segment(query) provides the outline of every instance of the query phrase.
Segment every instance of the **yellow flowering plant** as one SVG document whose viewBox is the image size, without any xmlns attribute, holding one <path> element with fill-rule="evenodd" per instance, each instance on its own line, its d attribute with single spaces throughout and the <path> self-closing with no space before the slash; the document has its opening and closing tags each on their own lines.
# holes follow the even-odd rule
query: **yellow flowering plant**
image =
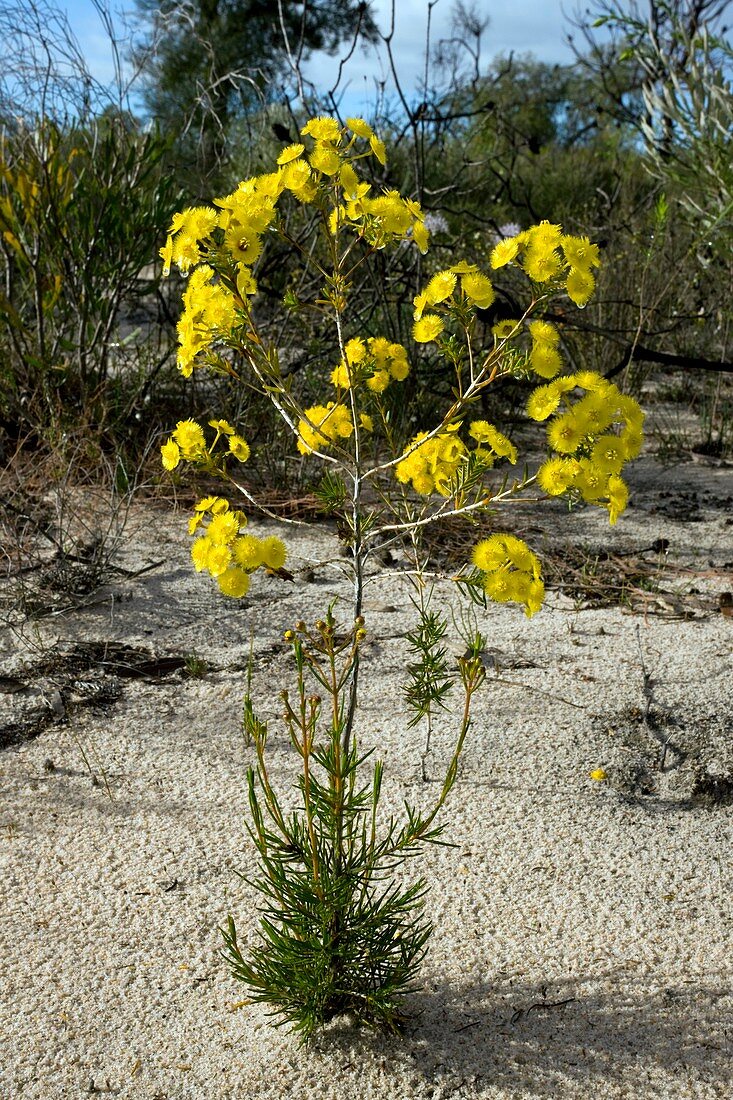
<svg viewBox="0 0 733 1100">
<path fill-rule="evenodd" d="M 459 754 L 470 725 L 470 704 L 483 679 L 481 634 L 468 637 L 466 656 L 451 670 L 440 642 L 447 624 L 430 608 L 421 579 L 423 535 L 448 517 L 493 515 L 503 502 L 531 491 L 605 508 L 613 524 L 628 502 L 622 468 L 640 449 L 643 415 L 636 402 L 595 372 L 564 372 L 561 331 L 542 315 L 552 297 L 563 295 L 582 308 L 593 294 L 599 247 L 546 221 L 486 249 L 485 267 L 464 260 L 432 273 L 414 299 L 409 345 L 357 327 L 354 282 L 374 254 L 391 247 L 429 248 L 429 233 L 421 205 L 393 190 L 375 189 L 366 176 L 370 159 L 385 164 L 385 147 L 363 119 L 311 119 L 301 130 L 302 141 L 284 148 L 271 172 L 243 181 L 232 193 L 175 215 L 162 254 L 166 273 L 174 263 L 187 278 L 178 330 L 178 366 L 185 376 L 206 368 L 261 389 L 291 430 L 298 453 L 325 465 L 323 496 L 341 517 L 353 587 L 349 628 L 339 628 L 332 608 L 312 627 L 301 621 L 286 635 L 296 666 L 297 696 L 283 693 L 283 721 L 302 766 L 299 815 L 286 816 L 271 782 L 266 751 L 268 728 L 246 697 L 244 723 L 257 757 L 248 772 L 251 831 L 263 872 L 256 885 L 265 900 L 258 944 L 244 957 L 232 918 L 224 934 L 228 961 L 258 999 L 307 1037 L 338 1013 L 349 1012 L 368 1025 L 397 1029 L 402 1018 L 399 1007 L 424 954 L 430 929 L 420 916 L 424 883 L 404 888 L 393 879 L 396 866 L 442 832 L 434 820 L 455 781 Z M 394 543 L 405 545 L 415 568 L 419 626 L 406 637 L 417 659 L 409 666 L 405 697 L 416 721 L 427 720 L 458 681 L 463 689 L 462 715 L 454 751 L 437 801 L 429 813 L 407 806 L 405 822 L 376 828 L 383 764 L 374 764 L 364 784 L 357 718 L 362 643 L 366 633 L 361 609 L 370 557 Z M 321 282 L 317 299 L 303 304 L 289 290 L 285 303 L 316 310 L 333 323 L 333 357 L 323 369 L 323 403 L 308 405 L 281 370 L 277 347 L 262 338 L 257 321 L 257 263 L 269 239 L 277 235 L 290 244 L 295 269 L 309 268 Z M 287 562 L 284 542 L 249 534 L 245 512 L 223 495 L 198 500 L 189 523 L 194 567 L 214 579 L 225 597 L 243 598 L 257 569 L 277 574 Z M 512 534 L 495 531 L 477 544 L 461 580 L 475 599 L 517 603 L 529 617 L 539 610 L 545 597 L 540 560 L 526 543 Z M 225 479 L 250 504 L 257 505 L 237 472 L 252 456 L 244 435 L 223 419 L 204 425 L 185 419 L 162 446 L 162 463 L 168 471 L 189 464 Z M 433 345 L 452 373 L 452 396 L 440 419 L 406 440 L 395 428 L 386 390 L 400 386 L 421 361 L 420 345 Z M 511 473 L 519 458 L 517 446 L 477 411 L 488 390 L 511 376 L 534 382 L 526 407 L 530 419 L 547 423 L 548 456 L 534 472 Z M 528 304 L 520 317 L 496 324 L 487 345 L 475 313 L 495 301 L 494 279 L 510 264 L 526 276 Z M 308 250 L 289 234 L 286 211 L 295 202 L 318 214 L 321 248 Z"/>
</svg>

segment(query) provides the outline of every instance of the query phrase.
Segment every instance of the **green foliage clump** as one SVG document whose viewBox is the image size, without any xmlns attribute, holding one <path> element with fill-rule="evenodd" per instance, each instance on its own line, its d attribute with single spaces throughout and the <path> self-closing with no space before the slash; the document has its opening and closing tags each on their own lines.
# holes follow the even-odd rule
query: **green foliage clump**
<svg viewBox="0 0 733 1100">
<path fill-rule="evenodd" d="M 116 369 L 122 313 L 156 291 L 156 278 L 140 278 L 153 258 L 149 227 L 169 217 L 179 194 L 163 163 L 169 143 L 154 132 L 142 133 L 129 117 L 107 115 L 65 127 L 46 119 L 32 125 L 21 123 L 7 129 L 0 144 L 0 229 L 2 233 L 0 315 L 4 323 L 1 339 L 5 376 L 3 417 L 22 431 L 58 438 L 81 419 L 92 436 L 126 425 L 132 410 L 129 403 L 145 384 L 135 376 L 134 394 L 125 391 L 125 381 Z"/>
<path fill-rule="evenodd" d="M 405 884 L 394 877 L 401 865 L 425 844 L 439 842 L 444 826 L 433 823 L 456 779 L 458 758 L 469 726 L 470 699 L 485 677 L 482 664 L 474 655 L 459 663 L 466 703 L 464 720 L 440 796 L 429 814 L 407 805 L 405 821 L 380 821 L 379 810 L 384 764 L 376 761 L 367 784 L 360 776 L 371 752 L 362 753 L 350 727 L 349 702 L 351 679 L 366 632 L 359 617 L 348 631 L 340 632 L 331 608 L 311 629 L 301 622 L 285 635 L 293 650 L 297 672 L 297 697 L 282 692 L 283 718 L 292 744 L 302 763 L 299 808 L 286 814 L 271 783 L 265 754 L 269 725 L 257 716 L 249 694 L 244 707 L 244 730 L 254 745 L 258 764 L 247 772 L 252 824 L 247 826 L 260 857 L 262 874 L 251 882 L 261 897 L 259 942 L 244 955 L 240 949 L 232 917 L 224 931 L 225 954 L 234 974 L 249 987 L 253 1000 L 267 1003 L 283 1023 L 290 1023 L 305 1040 L 336 1016 L 347 1014 L 371 1027 L 397 1032 L 403 1023 L 402 1002 L 413 985 L 432 930 L 422 914 L 426 886 L 423 880 Z M 310 692 L 309 679 L 319 693 Z"/>
</svg>

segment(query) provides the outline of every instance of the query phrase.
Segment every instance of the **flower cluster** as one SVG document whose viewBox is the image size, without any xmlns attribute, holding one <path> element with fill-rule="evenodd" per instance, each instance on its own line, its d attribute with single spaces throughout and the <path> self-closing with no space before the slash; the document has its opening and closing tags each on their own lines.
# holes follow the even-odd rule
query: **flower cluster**
<svg viewBox="0 0 733 1100">
<path fill-rule="evenodd" d="M 179 347 L 177 359 L 179 369 L 185 377 L 191 376 L 197 357 L 204 353 L 220 337 L 226 338 L 236 322 L 236 302 L 232 293 L 219 282 L 214 282 L 214 271 L 208 264 L 202 264 L 192 274 L 183 296 L 184 309 L 177 325 Z"/>
<path fill-rule="evenodd" d="M 419 495 L 428 496 L 435 492 L 443 496 L 449 496 L 454 488 L 456 475 L 460 466 L 466 462 L 471 453 L 480 461 L 482 470 L 490 468 L 498 458 L 506 458 L 513 465 L 517 460 L 517 450 L 510 440 L 494 426 L 484 420 L 471 421 L 468 434 L 478 445 L 470 452 L 458 434 L 462 422 L 457 422 L 449 426 L 446 431 L 431 436 L 429 432 L 422 432 L 415 436 L 402 459 L 396 464 L 395 475 L 402 484 L 410 483 Z"/>
<path fill-rule="evenodd" d="M 250 455 L 250 448 L 244 439 L 236 433 L 234 427 L 224 420 L 211 420 L 208 425 L 216 431 L 211 445 L 207 448 L 203 429 L 195 420 L 179 421 L 169 440 L 161 446 L 161 457 L 164 468 L 170 471 L 176 468 L 182 460 L 203 463 L 210 461 L 219 439 L 224 437 L 228 450 L 219 456 L 225 461 L 230 455 L 240 462 L 246 462 Z"/>
<path fill-rule="evenodd" d="M 626 462 L 636 457 L 641 449 L 644 415 L 635 399 L 621 393 L 615 385 L 594 372 L 585 371 L 555 379 L 547 385 L 538 387 L 529 398 L 527 412 L 535 421 L 549 420 L 547 431 L 548 442 L 555 454 L 540 467 L 537 475 L 538 483 L 548 495 L 574 494 L 586 501 L 605 507 L 609 512 L 610 523 L 614 525 L 628 502 L 628 489 L 620 475 Z M 570 398 L 575 389 L 585 390 L 585 395 L 573 403 Z"/>
<path fill-rule="evenodd" d="M 518 456 L 516 448 L 507 437 L 502 434 L 496 427 L 483 420 L 477 420 L 470 423 L 469 434 L 478 444 L 474 452 L 487 467 L 493 465 L 496 458 L 507 458 L 512 465 L 516 464 Z"/>
<path fill-rule="evenodd" d="M 496 297 L 491 279 L 476 264 L 462 261 L 433 274 L 413 301 L 413 339 L 417 344 L 437 341 L 457 371 L 456 403 L 440 425 L 419 434 L 377 466 L 423 497 L 456 495 L 456 510 L 479 510 L 491 496 L 481 479 L 501 459 L 517 464 L 516 446 L 488 420 L 472 420 L 461 439 L 463 410 L 474 405 L 498 373 L 513 374 L 515 365 L 527 366 L 542 382 L 530 396 L 526 411 L 537 421 L 548 420 L 548 439 L 552 454 L 539 469 L 536 480 L 548 495 L 588 501 L 605 507 L 613 524 L 629 498 L 621 469 L 641 448 L 643 416 L 638 404 L 600 376 L 589 371 L 564 376 L 559 331 L 550 321 L 532 315 L 540 301 L 563 288 L 575 303 L 583 307 L 594 290 L 594 271 L 600 263 L 598 246 L 546 221 L 492 243 L 491 270 L 514 265 L 532 281 L 533 306 L 516 320 L 497 320 L 489 348 L 472 357 L 473 311 L 490 308 Z M 359 175 L 360 161 L 372 157 L 385 164 L 385 148 L 364 119 L 348 118 L 345 125 L 326 115 L 305 123 L 299 140 L 280 151 L 274 171 L 241 182 L 232 193 L 174 215 L 162 254 L 166 274 L 174 262 L 188 278 L 179 328 L 178 366 L 188 376 L 198 364 L 225 368 L 217 347 L 243 348 L 262 385 L 278 387 L 277 357 L 259 338 L 249 299 L 257 290 L 254 270 L 269 232 L 288 232 L 277 207 L 283 195 L 316 206 L 335 261 L 326 281 L 317 304 L 342 314 L 349 300 L 352 241 L 341 241 L 342 233 L 356 234 L 372 250 L 395 242 L 413 241 L 424 253 L 430 237 L 420 205 L 391 190 L 378 193 Z M 287 385 L 282 387 L 280 410 L 297 433 L 296 447 L 303 456 L 333 450 L 339 462 L 359 461 L 360 447 L 350 442 L 357 431 L 375 429 L 367 408 L 380 409 L 386 442 L 394 441 L 377 396 L 410 374 L 407 348 L 382 336 L 354 336 L 341 346 L 340 361 L 329 371 L 336 399 L 304 409 Z M 196 568 L 211 573 L 228 595 L 244 595 L 252 571 L 262 565 L 277 570 L 280 550 L 258 556 L 259 541 L 242 533 L 245 517 L 217 497 L 195 512 L 191 533 L 203 529 L 193 548 Z M 538 561 L 521 540 L 494 535 L 477 547 L 473 562 L 481 572 L 483 589 L 494 599 L 519 601 L 531 615 L 543 600 Z M 171 471 L 182 461 L 194 462 L 226 478 L 228 458 L 246 462 L 250 447 L 226 421 L 209 421 L 216 434 L 210 446 L 199 423 L 182 420 L 161 449 L 163 465 Z M 519 491 L 529 482 L 526 473 L 504 495 Z M 523 350 L 512 348 L 504 356 L 504 342 L 516 340 Z M 463 376 L 465 362 L 471 362 L 470 380 Z M 450 322 L 454 335 L 440 339 Z"/>
<path fill-rule="evenodd" d="M 467 454 L 467 448 L 458 435 L 461 424 L 456 423 L 449 426 L 447 430 L 432 436 L 427 432 L 418 433 L 411 443 L 404 458 L 396 465 L 395 473 L 398 480 L 404 484 L 411 482 L 415 491 L 422 495 L 427 496 L 435 492 L 443 496 L 448 496 L 457 471 Z"/>
<path fill-rule="evenodd" d="M 286 547 L 276 535 L 261 539 L 242 532 L 248 522 L 241 511 L 231 509 L 228 501 L 224 498 L 211 496 L 197 502 L 189 526 L 189 535 L 199 534 L 191 548 L 191 556 L 197 572 L 207 572 L 216 579 L 222 594 L 232 597 L 243 597 L 249 589 L 250 575 L 261 567 L 275 571 L 283 567 L 286 560 Z"/>
<path fill-rule="evenodd" d="M 584 237 L 576 237 L 563 234 L 561 226 L 544 221 L 527 230 L 499 241 L 492 250 L 490 259 L 491 267 L 496 270 L 511 263 L 517 263 L 532 281 L 539 284 L 558 283 L 564 286 L 568 295 L 574 303 L 581 307 L 585 306 L 592 294 L 595 286 L 595 281 L 592 269 L 600 266 L 598 246 Z"/>
<path fill-rule="evenodd" d="M 343 405 L 331 401 L 326 406 L 316 405 L 305 410 L 305 417 L 299 421 L 297 447 L 300 453 L 305 455 L 317 451 L 325 450 L 342 439 L 348 438 L 353 434 L 354 427 L 349 410 Z"/>
<path fill-rule="evenodd" d="M 390 190 L 373 196 L 371 185 L 360 179 L 354 166 L 361 157 L 373 156 L 385 164 L 385 147 L 364 120 L 351 117 L 343 128 L 335 118 L 322 117 L 309 121 L 300 132 L 313 143 L 309 153 L 301 142 L 286 147 L 278 158 L 276 171 L 245 180 L 229 195 L 214 199 L 215 208 L 204 206 L 189 208 L 174 215 L 161 255 L 166 276 L 174 262 L 184 275 L 196 268 L 184 296 L 184 310 L 178 325 L 179 343 L 178 366 L 187 377 L 197 365 L 206 362 L 205 354 L 217 342 L 237 345 L 233 333 L 249 312 L 248 298 L 258 289 L 252 269 L 262 251 L 264 235 L 277 221 L 277 201 L 287 192 L 303 203 L 314 203 L 320 192 L 325 195 L 335 179 L 340 186 L 345 201 L 332 209 L 331 226 L 333 234 L 348 227 L 377 249 L 393 241 L 412 239 L 424 253 L 430 239 L 419 204 Z M 215 280 L 212 262 L 226 258 L 228 269 L 226 277 Z"/>
<path fill-rule="evenodd" d="M 560 335 L 555 326 L 544 320 L 533 320 L 528 323 L 529 332 L 532 339 L 532 343 L 528 358 L 529 365 L 536 374 L 546 379 L 554 378 L 561 370 L 563 363 L 558 347 Z"/>
<path fill-rule="evenodd" d="M 522 540 L 509 534 L 493 534 L 477 544 L 472 555 L 473 564 L 480 571 L 482 586 L 488 597 L 497 602 L 516 602 L 524 605 L 526 615 L 530 617 L 541 608 L 545 592 L 538 558 Z"/>
<path fill-rule="evenodd" d="M 402 381 L 408 376 L 410 369 L 406 350 L 402 344 L 388 341 L 385 337 L 375 337 L 364 340 L 356 336 L 347 342 L 344 348 L 344 359 L 331 373 L 331 381 L 337 389 L 345 390 L 355 387 L 363 378 L 368 389 L 377 393 L 383 392 L 392 381 Z"/>
<path fill-rule="evenodd" d="M 471 307 L 488 308 L 495 299 L 495 293 L 489 278 L 480 272 L 476 265 L 462 262 L 447 269 L 436 273 L 422 292 L 414 298 L 414 316 L 413 337 L 417 343 L 427 343 L 436 340 L 444 328 L 443 318 L 437 313 L 424 311 L 441 307 L 446 309 L 456 304 L 459 298 Z"/>
</svg>

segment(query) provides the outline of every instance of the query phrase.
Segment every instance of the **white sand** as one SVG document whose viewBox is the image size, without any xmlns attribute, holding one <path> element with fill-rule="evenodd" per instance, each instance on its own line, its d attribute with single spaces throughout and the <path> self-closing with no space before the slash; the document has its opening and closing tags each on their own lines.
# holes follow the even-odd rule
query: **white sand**
<svg viewBox="0 0 733 1100">
<path fill-rule="evenodd" d="M 574 611 L 572 601 L 551 593 L 548 608 L 528 623 L 517 609 L 495 606 L 480 621 L 501 672 L 490 671 L 446 814 L 456 849 L 430 848 L 414 866 L 432 885 L 427 908 L 436 930 L 404 1038 L 371 1037 L 340 1023 L 306 1051 L 251 1005 L 220 959 L 218 927 L 232 911 L 244 943 L 255 931 L 254 895 L 233 872 L 255 867 L 244 827 L 246 750 L 239 724 L 249 632 L 254 629 L 255 695 L 273 715 L 276 689 L 290 681 L 289 660 L 277 643 L 296 618 L 321 614 L 334 592 L 346 589 L 334 565 L 318 569 L 315 583 L 257 579 L 246 603 L 226 601 L 189 569 L 183 521 L 149 510 L 123 562 L 166 560 L 166 565 L 116 589 L 132 598 L 43 622 L 27 642 L 47 646 L 56 639 L 106 639 L 150 646 L 156 653 L 195 652 L 219 668 L 204 678 L 127 684 L 120 702 L 105 714 L 83 709 L 34 740 L 0 753 L 0 1097 L 4 1100 L 53 1100 L 98 1094 L 163 1100 L 254 1097 L 374 1098 L 733 1097 L 733 945 L 730 805 L 690 804 L 665 785 L 656 796 L 625 800 L 615 785 L 588 779 L 598 765 L 620 774 L 632 750 L 623 738 L 623 708 L 644 705 L 639 642 L 657 701 L 675 717 L 682 740 L 703 728 L 705 759 L 725 771 L 729 762 L 733 622 L 711 611 L 691 619 L 628 615 L 621 609 Z M 360 730 L 364 743 L 376 743 L 387 767 L 385 807 L 398 809 L 403 797 L 426 803 L 438 786 L 420 781 L 421 733 L 407 730 L 398 692 L 405 654 L 398 637 L 410 623 L 407 580 L 396 570 L 381 570 L 367 592 L 366 692 Z M 651 510 L 678 475 L 645 471 L 650 493 L 610 532 L 588 511 L 571 517 L 573 537 L 620 547 L 668 536 L 678 560 L 719 565 L 733 555 L 726 513 L 705 500 L 699 523 L 686 526 Z M 294 569 L 335 551 L 327 528 L 288 531 Z M 287 783 L 295 768 L 282 731 L 271 737 L 274 778 Z M 450 755 L 451 723 L 446 721 L 437 734 L 431 765 L 436 776 Z M 106 776 L 115 799 L 90 781 L 79 747 Z M 705 481 L 716 495 L 732 491 L 730 470 Z M 35 655 L 12 641 L 7 672 Z M 455 587 L 443 579 L 436 598 L 459 607 Z M 0 718 L 29 702 L 1 696 Z M 698 583 L 709 591 L 732 586 L 723 578 Z"/>
</svg>

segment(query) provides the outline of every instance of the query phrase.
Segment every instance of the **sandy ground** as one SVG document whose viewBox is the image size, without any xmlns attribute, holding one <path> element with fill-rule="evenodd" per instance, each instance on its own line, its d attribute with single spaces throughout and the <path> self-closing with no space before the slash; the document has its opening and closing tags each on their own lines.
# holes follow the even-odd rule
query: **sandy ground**
<svg viewBox="0 0 733 1100">
<path fill-rule="evenodd" d="M 119 562 L 132 569 L 163 561 L 153 570 L 102 589 L 86 608 L 4 631 L 0 726 L 21 731 L 0 754 L 0 1098 L 28 1100 L 105 1095 L 136 1098 L 446 1098 L 733 1097 L 733 949 L 731 831 L 733 621 L 716 608 L 733 555 L 731 470 L 661 469 L 647 462 L 636 464 L 634 505 L 614 530 L 590 509 L 567 517 L 551 510 L 533 544 L 551 541 L 556 522 L 571 543 L 638 551 L 663 536 L 676 567 L 678 599 L 651 597 L 644 615 L 619 607 L 582 609 L 574 598 L 552 591 L 547 608 L 528 623 L 517 609 L 497 605 L 480 615 L 489 670 L 447 813 L 455 848 L 430 848 L 415 867 L 432 884 L 427 908 L 436 930 L 403 1038 L 363 1035 L 341 1021 L 308 1050 L 252 1006 L 219 957 L 219 927 L 231 911 L 245 943 L 256 927 L 255 895 L 234 873 L 254 869 L 244 828 L 246 749 L 240 723 L 246 658 L 253 634 L 254 693 L 269 716 L 291 672 L 281 634 L 298 618 L 319 615 L 333 595 L 346 592 L 332 532 L 323 526 L 286 530 L 295 582 L 258 578 L 246 602 L 228 602 L 189 568 L 183 517 L 136 508 Z M 421 779 L 422 733 L 407 730 L 399 693 L 406 653 L 400 636 L 412 623 L 408 580 L 397 565 L 375 569 L 367 594 L 366 678 L 359 732 L 364 744 L 376 744 L 387 766 L 385 813 L 406 798 L 426 804 L 438 787 Z M 206 675 L 123 680 L 105 697 L 97 674 L 46 661 L 91 641 L 147 648 L 154 655 L 194 654 L 209 661 Z M 283 731 L 272 736 L 272 773 L 286 786 L 296 773 Z M 428 767 L 436 778 L 449 757 L 453 727 L 450 714 L 438 729 Z M 459 612 L 460 598 L 449 578 L 436 578 L 435 599 Z M 55 716 L 36 737 L 22 734 L 43 706 Z M 588 777 L 599 766 L 609 774 L 601 784 Z M 660 771 L 660 739 L 670 742 Z"/>
</svg>

